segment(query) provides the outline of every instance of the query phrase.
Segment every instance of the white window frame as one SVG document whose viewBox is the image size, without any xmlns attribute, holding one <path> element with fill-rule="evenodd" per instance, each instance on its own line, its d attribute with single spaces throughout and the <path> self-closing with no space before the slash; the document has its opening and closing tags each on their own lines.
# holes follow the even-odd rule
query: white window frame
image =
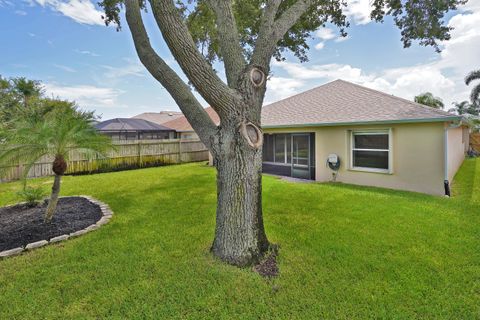
<svg viewBox="0 0 480 320">
<path fill-rule="evenodd" d="M 361 171 L 377 173 L 393 174 L 393 161 L 392 138 L 392 129 L 390 128 L 388 129 L 364 130 L 354 130 L 350 131 L 350 170 L 357 171 Z M 384 152 L 388 152 L 388 169 L 375 168 L 361 167 L 354 166 L 353 158 L 354 151 L 365 151 Z M 388 149 L 359 149 L 355 148 L 354 135 L 383 135 L 388 134 Z"/>
</svg>

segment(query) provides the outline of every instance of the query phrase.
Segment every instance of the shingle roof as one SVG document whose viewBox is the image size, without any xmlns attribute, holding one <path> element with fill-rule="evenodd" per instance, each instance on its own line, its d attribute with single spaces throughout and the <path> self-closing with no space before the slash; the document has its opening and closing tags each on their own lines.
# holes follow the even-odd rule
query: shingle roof
<svg viewBox="0 0 480 320">
<path fill-rule="evenodd" d="M 194 131 L 185 116 L 183 116 L 176 119 L 167 122 L 163 124 L 163 125 L 173 129 L 177 131 L 178 132 L 192 132 Z M 220 120 L 217 113 L 210 107 L 205 108 L 205 110 L 213 121 L 217 126 L 220 122 Z"/>
<path fill-rule="evenodd" d="M 184 115 L 180 112 L 176 111 L 163 111 L 159 112 L 148 112 L 137 115 L 132 117 L 132 118 L 137 119 L 141 119 L 149 121 L 158 124 L 162 124 L 166 122 L 170 121 L 183 116 Z"/>
<path fill-rule="evenodd" d="M 171 129 L 165 126 L 141 119 L 123 118 L 116 118 L 104 121 L 97 124 L 94 126 L 100 131 L 172 131 Z"/>
<path fill-rule="evenodd" d="M 461 117 L 404 99 L 342 80 L 337 80 L 326 84 L 285 99 L 266 106 L 262 109 L 262 127 L 314 125 L 337 125 L 353 123 L 398 122 L 417 122 L 446 121 L 456 119 L 461 119 Z"/>
</svg>

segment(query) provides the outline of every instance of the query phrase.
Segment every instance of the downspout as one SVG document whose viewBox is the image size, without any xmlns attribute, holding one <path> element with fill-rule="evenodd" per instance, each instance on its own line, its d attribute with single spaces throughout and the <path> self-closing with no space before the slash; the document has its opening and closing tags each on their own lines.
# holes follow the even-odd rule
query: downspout
<svg viewBox="0 0 480 320">
<path fill-rule="evenodd" d="M 451 129 L 458 128 L 462 125 L 462 121 L 460 121 L 456 124 L 451 124 L 445 127 L 444 132 L 444 184 L 445 196 L 450 197 L 451 195 L 450 189 L 450 185 L 448 171 L 448 130 Z"/>
</svg>

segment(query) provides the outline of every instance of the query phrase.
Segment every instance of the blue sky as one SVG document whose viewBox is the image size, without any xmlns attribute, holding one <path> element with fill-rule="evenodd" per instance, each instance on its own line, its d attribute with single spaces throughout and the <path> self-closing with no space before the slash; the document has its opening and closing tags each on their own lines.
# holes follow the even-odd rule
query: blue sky
<svg viewBox="0 0 480 320">
<path fill-rule="evenodd" d="M 165 90 L 151 77 L 138 60 L 125 22 L 122 32 L 116 32 L 114 27 L 105 27 L 100 17 L 101 13 L 93 0 L 0 0 L 0 41 L 1 45 L 0 74 L 5 77 L 23 76 L 43 81 L 47 94 L 76 101 L 82 108 L 94 110 L 104 118 L 125 117 L 148 111 L 179 110 Z M 449 15 L 446 20 L 454 29 L 451 40 L 442 44 L 443 51 L 440 55 L 431 48 L 426 48 L 415 45 L 408 49 L 403 48 L 398 31 L 388 18 L 384 25 L 369 21 L 369 0 L 349 0 L 347 12 L 351 25 L 347 39 L 339 38 L 337 29 L 328 27 L 318 30 L 311 41 L 310 62 L 301 64 L 292 57 L 281 63 L 273 62 L 273 74 L 268 84 L 266 104 L 339 78 L 410 99 L 420 92 L 429 91 L 442 98 L 448 108 L 453 101 L 468 100 L 469 88 L 463 84 L 463 77 L 470 71 L 480 67 L 480 0 L 470 0 L 466 7 Z M 151 17 L 147 14 L 144 19 L 152 41 L 159 54 L 179 70 L 167 49 Z"/>
</svg>

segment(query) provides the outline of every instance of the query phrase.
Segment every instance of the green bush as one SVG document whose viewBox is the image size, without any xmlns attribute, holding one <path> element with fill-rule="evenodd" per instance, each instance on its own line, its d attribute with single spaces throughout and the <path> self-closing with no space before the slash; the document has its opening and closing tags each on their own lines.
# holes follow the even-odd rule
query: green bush
<svg viewBox="0 0 480 320">
<path fill-rule="evenodd" d="M 27 204 L 27 205 L 31 207 L 35 206 L 43 199 L 46 194 L 44 190 L 42 188 L 38 187 L 37 188 L 31 187 L 26 187 L 26 188 L 18 192 L 17 191 L 17 195 L 23 199 Z"/>
</svg>

